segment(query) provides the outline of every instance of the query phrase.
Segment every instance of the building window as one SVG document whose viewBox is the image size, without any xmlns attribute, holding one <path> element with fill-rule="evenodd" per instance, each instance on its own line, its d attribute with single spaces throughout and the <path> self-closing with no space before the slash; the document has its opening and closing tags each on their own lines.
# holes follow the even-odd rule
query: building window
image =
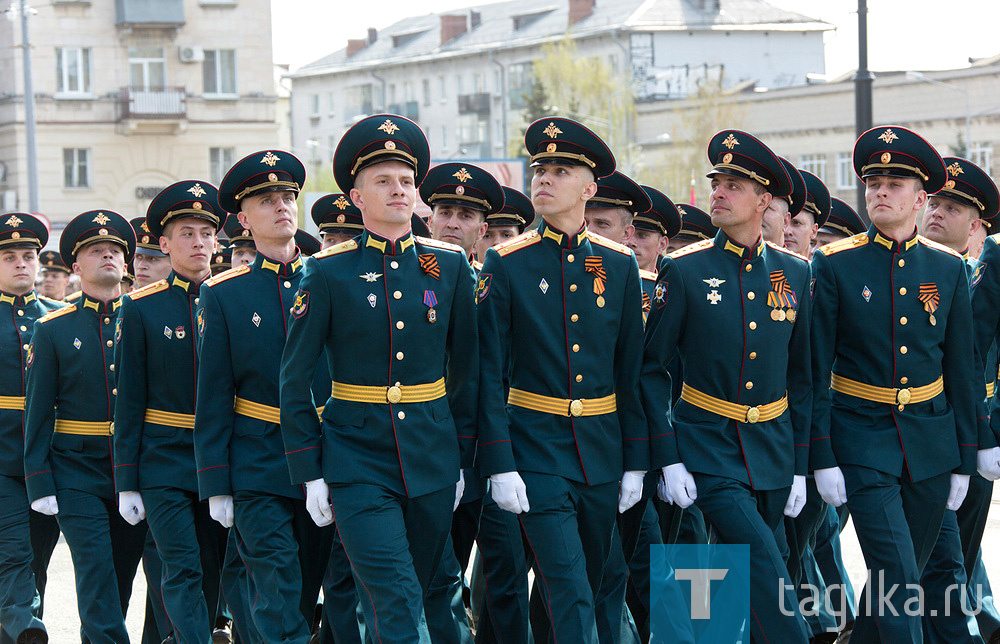
<svg viewBox="0 0 1000 644">
<path fill-rule="evenodd" d="M 163 48 L 155 47 L 129 47 L 128 52 L 129 58 L 130 88 L 134 90 L 159 91 L 164 89 L 166 85 L 166 62 Z"/>
<path fill-rule="evenodd" d="M 205 58 L 203 66 L 204 94 L 236 95 L 236 54 L 234 49 L 221 49 L 219 50 L 205 50 Z"/>
<path fill-rule="evenodd" d="M 404 81 L 403 86 L 403 101 L 408 102 L 413 101 L 413 87 L 412 82 L 408 81 Z"/>
<path fill-rule="evenodd" d="M 969 148 L 969 160 L 976 164 L 988 175 L 992 175 L 992 158 L 993 146 L 989 143 L 974 143 Z"/>
<path fill-rule="evenodd" d="M 817 154 L 801 155 L 799 168 L 812 173 L 818 177 L 821 181 L 825 181 L 826 166 L 827 160 L 825 155 Z"/>
<path fill-rule="evenodd" d="M 843 190 L 854 189 L 856 185 L 852 154 L 842 152 L 837 154 L 837 188 Z"/>
<path fill-rule="evenodd" d="M 458 123 L 459 129 L 459 145 L 472 144 L 477 144 L 487 140 L 488 134 L 488 121 L 480 119 L 479 114 L 460 114 Z"/>
<path fill-rule="evenodd" d="M 229 147 L 212 147 L 210 150 L 210 179 L 214 185 L 219 185 L 227 172 L 235 164 L 235 148 Z"/>
<path fill-rule="evenodd" d="M 56 55 L 57 91 L 61 93 L 91 93 L 91 48 L 56 48 Z"/>
<path fill-rule="evenodd" d="M 344 116 L 347 121 L 357 116 L 371 114 L 373 109 L 373 89 L 371 84 L 366 84 L 349 87 L 345 93 L 345 112 Z"/>
<path fill-rule="evenodd" d="M 311 105 L 310 116 L 313 118 L 319 118 L 320 114 L 320 94 L 310 94 L 310 107 Z"/>
<path fill-rule="evenodd" d="M 501 95 L 503 86 L 502 79 L 502 72 L 497 68 L 494 72 L 494 95 Z"/>
<path fill-rule="evenodd" d="M 482 72 L 477 72 L 473 74 L 473 93 L 481 93 L 485 91 L 485 87 L 484 76 Z"/>
<path fill-rule="evenodd" d="M 338 141 L 338 138 L 334 135 L 328 135 L 328 142 L 327 149 L 329 156 L 329 158 L 332 162 Z"/>
<path fill-rule="evenodd" d="M 327 94 L 327 111 L 330 116 L 334 115 L 335 111 L 335 102 L 334 95 L 332 92 Z"/>
<path fill-rule="evenodd" d="M 447 135 L 448 133 L 447 126 L 441 126 L 440 133 L 441 131 L 441 150 L 447 150 L 448 146 L 448 139 Z"/>
<path fill-rule="evenodd" d="M 91 184 L 90 175 L 90 149 L 67 148 L 63 148 L 64 174 L 64 187 L 69 188 L 89 188 Z"/>
<path fill-rule="evenodd" d="M 459 73 L 456 77 L 456 95 L 460 95 L 464 94 L 464 85 L 463 76 Z"/>
<path fill-rule="evenodd" d="M 508 86 L 507 90 L 510 97 L 510 105 L 511 109 L 523 109 L 526 105 L 526 99 L 531 93 L 533 81 L 533 77 L 532 62 L 511 64 L 508 69 Z"/>
<path fill-rule="evenodd" d="M 422 90 L 423 106 L 430 106 L 431 102 L 431 87 L 429 78 L 422 81 Z"/>
<path fill-rule="evenodd" d="M 440 95 L 440 99 L 442 103 L 446 102 L 447 98 L 447 88 L 446 77 L 443 75 L 439 76 Z"/>
</svg>

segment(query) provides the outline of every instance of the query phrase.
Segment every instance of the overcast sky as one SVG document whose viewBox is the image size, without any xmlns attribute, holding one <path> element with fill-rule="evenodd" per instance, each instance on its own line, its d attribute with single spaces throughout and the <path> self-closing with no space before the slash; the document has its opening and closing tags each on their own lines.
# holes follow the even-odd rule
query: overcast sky
<svg viewBox="0 0 1000 644">
<path fill-rule="evenodd" d="M 1000 41 L 995 37 L 1000 20 L 1000 3 L 995 0 L 953 0 L 941 3 L 917 3 L 912 0 L 869 0 L 869 63 L 872 70 L 941 69 L 967 66 L 969 57 L 980 58 L 1000 54 Z M 486 3 L 458 0 L 272 0 L 274 56 L 277 63 L 289 64 L 294 69 L 344 47 L 349 38 L 364 38 L 368 27 L 383 29 L 405 16 L 457 9 Z M 835 75 L 854 69 L 857 63 L 857 0 L 769 0 L 771 4 L 828 22 L 838 28 L 826 36 L 826 74 Z"/>
</svg>

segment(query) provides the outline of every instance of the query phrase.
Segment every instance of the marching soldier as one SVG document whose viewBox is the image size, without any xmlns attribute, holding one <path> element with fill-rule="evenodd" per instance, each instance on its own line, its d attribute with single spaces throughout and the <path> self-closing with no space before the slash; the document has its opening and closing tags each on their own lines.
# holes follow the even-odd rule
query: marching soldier
<svg viewBox="0 0 1000 644">
<path fill-rule="evenodd" d="M 72 271 L 63 262 L 57 251 L 47 250 L 38 254 L 43 278 L 41 289 L 41 294 L 54 300 L 64 300 L 68 292 Z"/>
<path fill-rule="evenodd" d="M 633 180 L 617 170 L 610 175 L 597 179 L 597 192 L 586 202 L 585 219 L 588 230 L 623 245 L 632 235 L 634 230 L 632 222 L 635 215 L 649 210 L 651 204 L 647 195 Z"/>
<path fill-rule="evenodd" d="M 311 256 L 322 249 L 320 240 L 304 230 L 300 229 L 296 231 L 294 238 L 295 244 L 301 253 L 303 258 Z"/>
<path fill-rule="evenodd" d="M 778 157 L 792 181 L 792 192 L 786 197 L 774 197 L 765 212 L 762 221 L 762 235 L 763 239 L 779 246 L 784 246 L 784 231 L 790 219 L 798 214 L 804 204 L 806 187 L 802 178 L 797 169 L 786 158 Z"/>
<path fill-rule="evenodd" d="M 868 227 L 849 204 L 835 197 L 831 197 L 831 211 L 824 225 L 818 228 L 815 247 L 823 246 L 829 243 L 865 232 Z"/>
<path fill-rule="evenodd" d="M 651 210 L 633 217 L 634 232 L 625 243 L 635 253 L 640 270 L 655 274 L 671 240 L 681 229 L 681 215 L 672 201 L 657 189 L 643 185 L 642 188 L 647 194 L 651 203 Z"/>
<path fill-rule="evenodd" d="M 922 642 L 920 617 L 903 608 L 917 596 L 919 578 L 936 540 L 945 510 L 957 510 L 966 495 L 969 477 L 976 469 L 977 434 L 976 405 L 982 394 L 982 380 L 969 366 L 973 360 L 972 319 L 967 270 L 960 254 L 916 234 L 916 219 L 928 196 L 944 187 L 947 173 L 940 156 L 923 138 L 906 128 L 880 126 L 862 134 L 855 145 L 853 161 L 857 175 L 866 183 L 866 201 L 872 225 L 867 232 L 820 248 L 814 255 L 813 344 L 814 408 L 810 460 L 819 494 L 834 507 L 847 502 L 872 580 L 861 599 L 851 642 Z"/>
<path fill-rule="evenodd" d="M 831 200 L 829 192 L 825 185 L 816 175 L 804 170 L 798 170 L 803 180 L 806 194 L 804 200 L 798 212 L 787 219 L 783 239 L 784 247 L 808 259 L 815 244 L 819 228 L 825 224 L 831 209 Z"/>
<path fill-rule="evenodd" d="M 452 523 L 452 513 L 462 495 L 461 468 L 471 466 L 475 442 L 478 362 L 472 268 L 460 247 L 412 236 L 411 219 L 419 186 L 428 171 L 429 151 L 424 133 L 411 121 L 395 115 L 375 115 L 362 120 L 345 133 L 334 156 L 334 176 L 363 214 L 365 229 L 359 237 L 324 250 L 310 260 L 295 300 L 281 372 L 282 426 L 291 480 L 306 485 L 308 506 L 314 521 L 322 525 L 335 521 L 358 583 L 366 623 L 375 641 L 407 642 L 430 641 L 424 617 L 424 597 L 445 548 Z M 315 362 L 325 355 L 333 385 L 318 420 L 309 387 Z M 341 336 L 367 340 L 345 343 Z"/>
<path fill-rule="evenodd" d="M 311 217 L 318 227 L 321 238 L 323 249 L 351 239 L 361 233 L 364 227 L 361 212 L 350 201 L 349 196 L 341 193 L 334 193 L 322 197 L 315 202 L 311 209 Z"/>
<path fill-rule="evenodd" d="M 254 238 L 250 229 L 243 226 L 236 214 L 229 213 L 223 224 L 223 231 L 229 240 L 227 244 L 231 250 L 231 262 L 234 267 L 254 264 L 256 253 L 256 248 Z"/>
<path fill-rule="evenodd" d="M 217 242 L 217 250 L 213 253 L 211 263 L 211 272 L 213 276 L 232 268 L 232 248 L 221 242 Z"/>
<path fill-rule="evenodd" d="M 175 183 L 159 193 L 148 209 L 143 237 L 156 240 L 164 249 L 172 270 L 165 278 L 130 293 L 123 301 L 118 323 L 115 361 L 121 377 L 115 415 L 115 480 L 122 517 L 133 525 L 146 518 L 163 566 L 162 598 L 176 642 L 203 642 L 211 631 L 219 596 L 219 570 L 227 539 L 225 530 L 209 516 L 207 503 L 199 502 L 196 485 L 193 438 L 196 384 L 195 321 L 199 285 L 210 275 L 210 259 L 221 217 L 215 187 L 206 182 L 192 180 Z"/>
<path fill-rule="evenodd" d="M 35 294 L 34 283 L 39 265 L 39 251 L 48 241 L 48 232 L 43 222 L 31 214 L 17 212 L 0 215 L 0 445 L 0 504 L 4 508 L 0 517 L 0 540 L 5 545 L 0 551 L 0 638 L 20 644 L 39 644 L 49 641 L 41 620 L 41 590 L 37 590 L 32 568 L 33 560 L 42 555 L 47 563 L 51 550 L 33 554 L 34 522 L 29 519 L 30 513 L 24 478 L 24 444 L 23 421 L 25 405 L 24 373 L 26 356 L 35 320 L 57 307 L 59 303 Z M 58 539 L 58 527 L 53 534 Z"/>
<path fill-rule="evenodd" d="M 642 381 L 643 400 L 651 427 L 654 466 L 663 464 L 663 495 L 685 509 L 696 501 L 722 543 L 750 543 L 750 634 L 754 642 L 806 642 L 805 624 L 797 613 L 790 615 L 780 608 L 795 606 L 794 593 L 783 582 L 787 574 L 778 541 L 783 515 L 796 517 L 804 504 L 811 389 L 809 381 L 809 266 L 802 258 L 762 239 L 761 220 L 773 196 L 789 196 L 793 183 L 784 165 L 763 143 L 745 132 L 724 129 L 709 142 L 712 222 L 721 228 L 717 236 L 670 254 L 661 268 L 648 325 Z M 683 383 L 679 401 L 671 411 L 667 365 L 676 352 L 683 365 Z M 703 359 L 705 346 L 712 346 L 712 359 Z"/>
<path fill-rule="evenodd" d="M 34 511 L 56 516 L 73 558 L 82 634 L 94 644 L 117 644 L 130 641 L 123 622 L 133 579 L 143 548 L 146 527 L 130 527 L 117 512 L 111 459 L 112 417 L 118 391 L 113 354 L 113 338 L 120 306 L 120 284 L 124 268 L 135 249 L 135 233 L 127 220 L 112 211 L 89 211 L 74 218 L 63 232 L 59 246 L 64 261 L 80 275 L 83 295 L 75 303 L 52 312 L 36 321 L 27 361 L 28 366 L 24 464 L 28 494 Z"/>
<path fill-rule="evenodd" d="M 594 601 L 611 547 L 616 505 L 621 512 L 632 506 L 641 495 L 642 477 L 648 467 L 648 433 L 638 400 L 637 383 L 642 334 L 641 291 L 636 260 L 626 247 L 590 232 L 585 225 L 585 204 L 597 192 L 597 179 L 614 173 L 614 156 L 597 135 L 575 121 L 554 116 L 536 121 L 526 130 L 525 143 L 532 166 L 532 205 L 544 221 L 536 228 L 487 252 L 478 287 L 482 379 L 478 460 L 481 472 L 490 476 L 491 493 L 499 506 L 518 515 L 531 548 L 555 640 L 597 642 Z M 509 395 L 504 401 L 504 373 L 509 377 Z"/>
<path fill-rule="evenodd" d="M 130 220 L 137 239 L 135 256 L 131 264 L 132 270 L 126 272 L 132 279 L 134 289 L 141 289 L 153 283 L 167 278 L 171 271 L 170 258 L 161 250 L 158 238 L 151 233 L 146 217 L 138 217 Z"/>
<path fill-rule="evenodd" d="M 502 186 L 504 193 L 504 206 L 501 211 L 487 216 L 486 220 L 487 230 L 483 237 L 476 245 L 475 256 L 481 261 L 485 258 L 486 250 L 520 234 L 534 222 L 534 212 L 529 199 L 521 192 L 507 186 Z"/>
</svg>

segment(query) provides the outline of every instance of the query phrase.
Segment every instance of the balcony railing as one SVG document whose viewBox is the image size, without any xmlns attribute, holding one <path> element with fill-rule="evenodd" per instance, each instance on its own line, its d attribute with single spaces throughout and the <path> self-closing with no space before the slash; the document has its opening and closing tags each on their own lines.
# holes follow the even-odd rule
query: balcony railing
<svg viewBox="0 0 1000 644">
<path fill-rule="evenodd" d="M 473 94 L 458 95 L 458 105 L 460 114 L 467 114 L 471 113 L 482 114 L 490 112 L 490 94 L 486 93 L 477 93 Z"/>
<path fill-rule="evenodd" d="M 119 119 L 182 119 L 186 117 L 186 91 L 181 87 L 156 89 L 124 88 L 119 92 L 118 109 Z"/>
</svg>

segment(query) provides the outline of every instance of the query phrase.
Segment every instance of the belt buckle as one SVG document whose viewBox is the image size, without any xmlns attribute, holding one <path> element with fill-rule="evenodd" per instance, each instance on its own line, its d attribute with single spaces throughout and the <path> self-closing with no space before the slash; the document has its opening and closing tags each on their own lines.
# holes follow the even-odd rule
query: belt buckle
<svg viewBox="0 0 1000 644">
<path fill-rule="evenodd" d="M 899 405 L 904 405 L 909 404 L 912 398 L 911 390 L 908 388 L 901 389 L 897 389 L 896 394 L 896 400 Z"/>
<path fill-rule="evenodd" d="M 746 423 L 755 423 L 759 421 L 761 413 L 759 407 L 760 406 L 753 406 L 749 407 L 746 413 Z"/>
<path fill-rule="evenodd" d="M 400 386 L 392 386 L 387 389 L 386 394 L 386 399 L 388 403 L 393 404 L 399 403 L 402 397 L 402 392 Z"/>
<path fill-rule="evenodd" d="M 114 422 L 112 421 L 109 425 L 109 435 L 113 436 L 114 434 Z"/>
<path fill-rule="evenodd" d="M 570 416 L 574 417 L 578 417 L 582 416 L 584 409 L 583 402 L 578 399 L 571 401 L 569 407 L 569 412 Z"/>
</svg>

